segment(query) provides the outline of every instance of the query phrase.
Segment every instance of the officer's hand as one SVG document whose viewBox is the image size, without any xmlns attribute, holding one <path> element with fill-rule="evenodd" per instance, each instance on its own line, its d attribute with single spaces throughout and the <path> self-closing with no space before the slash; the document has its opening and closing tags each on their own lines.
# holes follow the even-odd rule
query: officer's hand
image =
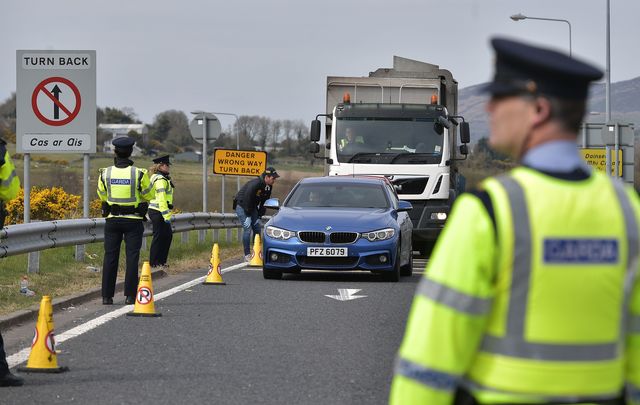
<svg viewBox="0 0 640 405">
<path fill-rule="evenodd" d="M 250 217 L 246 217 L 243 223 L 243 226 L 246 228 L 250 227 L 251 223 L 251 219 Z"/>
<path fill-rule="evenodd" d="M 165 219 L 164 223 L 165 222 L 167 224 L 171 224 L 171 220 L 169 219 Z"/>
</svg>

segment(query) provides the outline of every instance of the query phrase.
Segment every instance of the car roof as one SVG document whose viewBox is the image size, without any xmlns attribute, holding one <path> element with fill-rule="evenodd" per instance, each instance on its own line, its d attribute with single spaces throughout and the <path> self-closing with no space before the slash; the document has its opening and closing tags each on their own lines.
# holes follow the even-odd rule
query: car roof
<svg viewBox="0 0 640 405">
<path fill-rule="evenodd" d="M 334 176 L 312 177 L 305 178 L 301 179 L 300 183 L 311 184 L 332 183 L 336 183 L 341 182 L 355 184 L 380 184 L 382 183 L 391 184 L 389 180 L 385 177 L 369 176 L 354 176 L 343 175 L 339 176 Z"/>
</svg>

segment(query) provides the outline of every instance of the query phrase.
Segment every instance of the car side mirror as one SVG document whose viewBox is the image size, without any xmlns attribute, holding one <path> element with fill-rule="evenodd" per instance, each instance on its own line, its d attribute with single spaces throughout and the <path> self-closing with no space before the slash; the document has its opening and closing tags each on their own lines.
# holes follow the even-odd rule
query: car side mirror
<svg viewBox="0 0 640 405">
<path fill-rule="evenodd" d="M 400 212 L 404 212 L 412 210 L 413 208 L 411 203 L 407 201 L 403 200 L 399 200 L 398 204 L 398 208 L 397 211 Z"/>
<path fill-rule="evenodd" d="M 277 210 L 279 210 L 280 206 L 279 199 L 277 198 L 270 198 L 265 201 L 264 206 L 266 208 Z"/>
<path fill-rule="evenodd" d="M 320 140 L 321 130 L 321 123 L 320 121 L 316 119 L 311 122 L 310 136 L 310 140 L 313 142 L 317 142 Z"/>
<path fill-rule="evenodd" d="M 462 122 L 460 125 L 460 135 L 461 143 L 466 144 L 470 142 L 470 130 L 469 123 L 467 122 Z M 465 154 L 467 153 L 462 153 Z"/>
<path fill-rule="evenodd" d="M 319 144 L 315 142 L 310 143 L 309 152 L 315 154 L 319 152 L 320 148 Z"/>
<path fill-rule="evenodd" d="M 460 149 L 460 154 L 464 155 L 468 155 L 468 146 L 465 144 L 461 145 L 460 144 L 459 151 Z"/>
</svg>

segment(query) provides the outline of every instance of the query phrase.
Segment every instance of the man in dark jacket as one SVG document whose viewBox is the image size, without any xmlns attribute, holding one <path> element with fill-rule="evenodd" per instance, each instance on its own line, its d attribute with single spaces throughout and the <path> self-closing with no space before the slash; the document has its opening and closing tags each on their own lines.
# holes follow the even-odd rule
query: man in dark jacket
<svg viewBox="0 0 640 405">
<path fill-rule="evenodd" d="M 279 175 L 273 167 L 268 167 L 259 177 L 248 182 L 240 189 L 234 198 L 234 208 L 239 219 L 243 226 L 243 241 L 245 260 L 249 261 L 251 258 L 250 250 L 251 230 L 256 234 L 260 234 L 261 230 L 259 220 L 264 215 L 265 211 L 264 202 L 271 197 L 272 187 Z"/>
</svg>

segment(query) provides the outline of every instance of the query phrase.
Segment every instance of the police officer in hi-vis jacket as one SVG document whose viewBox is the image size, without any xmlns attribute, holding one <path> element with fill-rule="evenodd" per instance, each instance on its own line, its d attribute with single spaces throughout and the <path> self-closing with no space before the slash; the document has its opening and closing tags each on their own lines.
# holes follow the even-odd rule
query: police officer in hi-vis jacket
<svg viewBox="0 0 640 405">
<path fill-rule="evenodd" d="M 144 230 L 143 221 L 147 212 L 149 202 L 154 196 L 154 191 L 146 170 L 133 166 L 134 162 L 129 159 L 133 151 L 134 139 L 127 137 L 119 137 L 112 141 L 115 151 L 114 165 L 100 170 L 97 193 L 102 202 L 103 214 L 106 218 L 104 246 L 105 251 L 103 265 L 102 289 L 103 305 L 109 305 L 113 304 L 121 243 L 124 239 L 126 252 L 126 266 L 124 292 L 126 304 L 134 304 L 138 280 L 139 257 Z"/>
<path fill-rule="evenodd" d="M 150 170 L 151 174 L 150 181 L 155 191 L 155 197 L 150 201 L 148 213 L 153 226 L 153 237 L 150 248 L 150 264 L 152 267 L 161 266 L 166 266 L 168 255 L 172 240 L 172 228 L 171 224 L 173 204 L 174 185 L 170 175 L 170 166 L 171 164 L 169 155 L 164 155 L 153 160 L 153 165 Z"/>
<path fill-rule="evenodd" d="M 19 192 L 20 186 L 20 182 L 15 170 L 15 167 L 9 154 L 6 148 L 6 142 L 0 138 L 0 227 L 3 227 L 7 215 L 5 207 L 5 203 L 15 198 Z M 6 359 L 6 355 L 2 336 L 0 333 L 0 387 L 11 386 L 21 386 L 24 382 L 22 378 L 16 376 L 10 372 Z"/>
<path fill-rule="evenodd" d="M 590 83 L 602 78 L 602 72 L 591 65 L 555 51 L 506 39 L 493 39 L 492 44 L 496 54 L 495 76 L 487 89 L 491 147 L 512 157 L 520 165 L 502 176 L 486 178 L 476 190 L 459 196 L 418 286 L 398 357 L 390 395 L 390 404 L 624 404 L 640 404 L 640 285 L 638 278 L 640 200 L 633 188 L 588 167 L 577 150 L 577 137 L 585 110 Z"/>
</svg>

